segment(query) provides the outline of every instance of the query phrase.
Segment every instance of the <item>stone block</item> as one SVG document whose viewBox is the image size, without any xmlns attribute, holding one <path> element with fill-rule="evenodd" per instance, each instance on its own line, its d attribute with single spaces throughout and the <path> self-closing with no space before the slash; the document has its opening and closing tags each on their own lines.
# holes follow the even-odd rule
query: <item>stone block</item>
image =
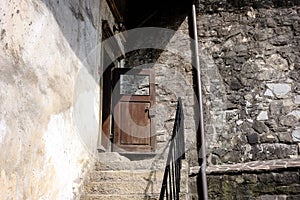
<svg viewBox="0 0 300 200">
<path fill-rule="evenodd" d="M 255 160 L 266 160 L 277 159 L 290 158 L 291 156 L 298 155 L 298 149 L 297 145 L 279 144 L 280 143 L 271 144 L 266 143 L 262 144 L 258 144 L 251 147 L 251 151 L 250 152 L 252 155 L 252 159 Z"/>
<path fill-rule="evenodd" d="M 286 200 L 287 198 L 287 196 L 285 195 L 265 195 L 261 196 L 257 199 L 260 200 Z"/>
<path fill-rule="evenodd" d="M 300 199 L 300 195 L 289 195 L 287 198 L 287 200 L 299 200 Z"/>
<path fill-rule="evenodd" d="M 274 97 L 274 96 L 273 92 L 269 89 L 267 89 L 264 94 L 264 96 L 270 97 Z"/>
<path fill-rule="evenodd" d="M 287 60 L 282 57 L 282 56 L 278 54 L 274 54 L 270 56 L 266 61 L 267 64 L 269 65 L 273 68 L 279 70 L 284 71 L 288 70 L 288 64 Z"/>
<path fill-rule="evenodd" d="M 271 83 L 273 84 L 269 83 L 271 84 L 267 84 L 267 87 L 274 93 L 276 97 L 281 98 L 283 98 L 287 96 L 287 95 L 291 90 L 291 85 L 286 83 Z"/>
<path fill-rule="evenodd" d="M 291 112 L 287 115 L 292 115 L 296 117 L 297 120 L 300 120 L 300 110 L 295 110 Z"/>
<path fill-rule="evenodd" d="M 267 133 L 269 132 L 269 128 L 265 125 L 265 123 L 255 120 L 252 126 L 254 130 L 261 134 L 263 133 Z"/>
<path fill-rule="evenodd" d="M 269 107 L 270 113 L 271 115 L 276 116 L 281 115 L 282 110 L 283 106 L 283 102 L 281 101 L 276 100 L 278 101 L 273 101 L 271 102 Z"/>
<path fill-rule="evenodd" d="M 260 121 L 268 120 L 269 119 L 268 116 L 268 111 L 261 111 L 257 117 L 257 120 Z"/>
<path fill-rule="evenodd" d="M 300 142 L 300 128 L 295 129 L 292 133 L 292 137 L 293 141 L 298 142 Z"/>
<path fill-rule="evenodd" d="M 292 135 L 288 132 L 279 132 L 278 134 L 277 132 L 279 142 L 284 143 L 292 143 L 293 141 Z"/>
<path fill-rule="evenodd" d="M 270 134 L 262 134 L 260 137 L 260 142 L 263 143 L 273 143 L 278 142 L 278 140 L 277 136 Z"/>
<path fill-rule="evenodd" d="M 257 133 L 251 133 L 247 135 L 247 139 L 249 144 L 257 144 L 259 142 L 259 138 Z"/>
<path fill-rule="evenodd" d="M 300 95 L 296 95 L 298 96 L 295 96 L 294 101 L 294 103 L 299 105 L 300 103 Z"/>
<path fill-rule="evenodd" d="M 280 123 L 282 126 L 286 126 L 291 127 L 295 126 L 298 120 L 297 119 L 294 115 L 286 115 L 288 116 L 283 116 L 279 118 Z"/>
<path fill-rule="evenodd" d="M 274 119 L 269 119 L 271 120 L 267 120 L 265 123 L 269 128 L 270 130 L 275 131 L 277 130 L 278 126 L 277 121 Z"/>
</svg>

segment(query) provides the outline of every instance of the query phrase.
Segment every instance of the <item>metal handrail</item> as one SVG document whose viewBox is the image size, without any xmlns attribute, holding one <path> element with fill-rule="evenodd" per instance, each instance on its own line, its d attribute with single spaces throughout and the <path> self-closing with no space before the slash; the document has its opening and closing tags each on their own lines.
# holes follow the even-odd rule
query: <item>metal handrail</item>
<svg viewBox="0 0 300 200">
<path fill-rule="evenodd" d="M 181 175 L 182 159 L 185 159 L 185 150 L 184 127 L 184 116 L 183 112 L 182 101 L 179 96 L 178 100 L 173 132 L 170 143 L 168 156 L 167 159 L 164 175 L 159 199 L 161 200 L 165 199 L 169 200 L 179 200 Z"/>
</svg>

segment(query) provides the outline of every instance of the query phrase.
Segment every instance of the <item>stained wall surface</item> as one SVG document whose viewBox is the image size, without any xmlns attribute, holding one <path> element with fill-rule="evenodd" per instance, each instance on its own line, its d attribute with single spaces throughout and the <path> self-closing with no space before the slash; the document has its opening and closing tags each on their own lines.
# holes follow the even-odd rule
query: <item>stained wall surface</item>
<svg viewBox="0 0 300 200">
<path fill-rule="evenodd" d="M 93 153 L 96 149 L 99 127 L 99 82 L 98 67 L 100 62 L 99 56 L 101 36 L 99 32 L 101 28 L 101 18 L 113 22 L 113 17 L 105 1 L 50 1 L 46 0 L 22 1 L 4 1 L 0 3 L 0 113 L 0 183 L 0 199 L 72 199 L 78 190 L 85 172 L 93 161 Z"/>
</svg>

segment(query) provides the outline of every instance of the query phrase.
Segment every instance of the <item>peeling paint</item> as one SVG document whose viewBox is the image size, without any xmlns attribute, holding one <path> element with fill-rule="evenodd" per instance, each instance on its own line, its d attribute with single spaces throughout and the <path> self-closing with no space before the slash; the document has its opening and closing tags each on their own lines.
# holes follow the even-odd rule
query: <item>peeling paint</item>
<svg viewBox="0 0 300 200">
<path fill-rule="evenodd" d="M 77 6 L 93 5 L 92 12 L 98 14 L 100 2 L 95 0 L 84 2 L 78 0 L 70 2 L 61 0 L 58 7 L 57 2 L 50 1 L 2 0 L 0 4 L 0 31 L 4 30 L 0 42 L 0 186 L 0 199 L 18 200 L 23 199 L 41 200 L 58 199 L 73 199 L 75 195 L 79 193 L 79 187 L 89 165 L 93 161 L 80 136 L 84 134 L 79 132 L 73 119 L 74 111 L 73 107 L 77 101 L 73 98 L 79 66 L 88 70 L 96 65 L 96 54 L 89 55 L 92 50 L 99 44 L 98 31 L 91 23 L 87 15 L 83 13 L 84 22 L 78 22 L 69 9 L 70 4 Z M 92 95 L 98 98 L 99 88 L 95 87 L 86 92 L 97 93 Z M 100 25 L 100 17 L 94 16 L 95 23 Z M 97 128 L 98 122 L 92 121 L 93 126 Z M 98 83 L 96 78 L 92 76 L 91 81 Z M 99 109 L 94 111 L 99 114 Z M 82 95 L 87 91 L 83 90 Z"/>
</svg>

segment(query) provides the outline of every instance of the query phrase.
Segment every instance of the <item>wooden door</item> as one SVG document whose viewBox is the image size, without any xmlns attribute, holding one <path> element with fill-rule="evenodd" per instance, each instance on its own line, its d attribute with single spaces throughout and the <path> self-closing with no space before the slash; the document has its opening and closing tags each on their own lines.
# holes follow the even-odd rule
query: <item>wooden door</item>
<svg viewBox="0 0 300 200">
<path fill-rule="evenodd" d="M 154 151 L 155 140 L 154 119 L 155 116 L 152 107 L 154 103 L 155 93 L 155 87 L 153 70 L 149 69 L 138 69 L 116 68 L 114 71 L 113 105 L 113 151 L 122 152 L 149 152 Z"/>
</svg>

